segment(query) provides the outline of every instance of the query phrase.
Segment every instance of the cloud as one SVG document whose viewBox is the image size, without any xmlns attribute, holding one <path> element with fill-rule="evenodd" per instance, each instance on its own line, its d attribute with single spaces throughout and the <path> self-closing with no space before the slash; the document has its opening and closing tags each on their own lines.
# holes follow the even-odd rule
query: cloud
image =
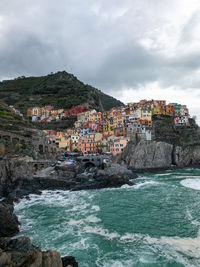
<svg viewBox="0 0 200 267">
<path fill-rule="evenodd" d="M 158 0 L 108 0 L 95 1 L 91 0 L 60 0 L 56 2 L 52 0 L 10 0 L 0 0 L 0 79 L 25 75 L 41 75 L 60 70 L 65 70 L 74 74 L 83 81 L 97 87 L 106 92 L 123 99 L 122 95 L 129 90 L 132 96 L 154 84 L 160 84 L 153 93 L 164 94 L 169 88 L 174 88 L 169 92 L 190 92 L 191 96 L 196 97 L 196 93 L 190 91 L 200 91 L 200 54 L 199 50 L 200 44 L 200 2 L 196 0 Z"/>
</svg>

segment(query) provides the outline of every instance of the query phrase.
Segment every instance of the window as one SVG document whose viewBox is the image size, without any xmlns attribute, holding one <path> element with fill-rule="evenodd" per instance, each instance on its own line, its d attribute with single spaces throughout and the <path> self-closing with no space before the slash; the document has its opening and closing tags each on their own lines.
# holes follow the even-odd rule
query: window
<svg viewBox="0 0 200 267">
<path fill-rule="evenodd" d="M 123 144 L 120 144 L 120 147 L 123 147 Z"/>
<path fill-rule="evenodd" d="M 116 151 L 119 151 L 118 147 L 117 149 L 116 147 Z"/>
</svg>

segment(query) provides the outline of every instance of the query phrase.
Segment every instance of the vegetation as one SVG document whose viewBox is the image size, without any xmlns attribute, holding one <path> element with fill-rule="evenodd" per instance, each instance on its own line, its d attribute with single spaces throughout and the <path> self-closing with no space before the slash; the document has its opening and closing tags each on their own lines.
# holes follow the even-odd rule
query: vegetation
<svg viewBox="0 0 200 267">
<path fill-rule="evenodd" d="M 34 123 L 34 124 L 38 129 L 43 130 L 51 130 L 62 131 L 68 129 L 66 128 L 70 128 L 73 127 L 76 120 L 77 120 L 77 116 L 69 116 L 68 118 L 64 120 L 56 121 L 37 123 L 39 122 Z"/>
<path fill-rule="evenodd" d="M 35 106 L 40 106 L 51 105 L 57 108 L 61 108 L 68 109 L 74 106 L 86 103 L 91 107 L 101 111 L 109 109 L 115 106 L 123 105 L 121 102 L 105 94 L 89 85 L 86 85 L 80 81 L 73 75 L 64 71 L 62 72 L 58 72 L 54 74 L 50 74 L 46 76 L 36 77 L 25 77 L 23 76 L 13 80 L 7 80 L 0 83 L 0 98 L 4 100 L 8 105 L 14 105 L 18 109 L 25 115 L 27 108 Z"/>
<path fill-rule="evenodd" d="M 188 145 L 199 145 L 200 141 L 200 130 L 193 119 L 189 120 L 190 125 L 188 128 L 187 126 L 177 127 L 174 124 L 173 118 L 171 116 L 163 115 L 154 115 L 153 118 L 153 126 L 156 140 L 158 141 L 162 141 L 170 143 L 175 145 L 179 145 L 183 146 Z"/>
<path fill-rule="evenodd" d="M 21 127 L 30 127 L 30 124 L 26 121 L 22 120 L 22 118 L 18 115 L 15 114 L 12 109 L 7 106 L 6 104 L 1 101 L 0 102 L 0 130 L 5 131 L 14 132 L 12 133 L 17 133 L 21 131 Z"/>
</svg>

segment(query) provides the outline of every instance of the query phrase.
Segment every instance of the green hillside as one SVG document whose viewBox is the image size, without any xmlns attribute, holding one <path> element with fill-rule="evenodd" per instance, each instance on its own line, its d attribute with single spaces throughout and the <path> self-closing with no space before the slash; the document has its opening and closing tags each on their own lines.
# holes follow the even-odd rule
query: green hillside
<svg viewBox="0 0 200 267">
<path fill-rule="evenodd" d="M 18 115 L 13 112 L 13 110 L 4 103 L 1 100 L 0 102 L 0 130 L 2 131 L 6 131 L 16 133 L 21 133 L 22 130 L 20 129 L 23 129 L 27 127 L 29 128 L 34 127 L 28 123 L 28 122 L 24 120 Z M 24 134 L 24 129 L 23 132 Z"/>
<path fill-rule="evenodd" d="M 85 103 L 89 104 L 89 108 L 94 108 L 100 111 L 107 110 L 115 106 L 120 106 L 124 104 L 121 102 L 103 93 L 99 90 L 83 83 L 80 81 L 73 75 L 64 71 L 62 72 L 58 72 L 54 74 L 50 74 L 46 76 L 36 77 L 26 77 L 22 76 L 13 80 L 8 80 L 0 82 L 0 99 L 2 99 L 9 105 L 13 105 L 23 113 L 26 113 L 27 108 L 35 106 L 40 106 L 51 105 L 57 108 L 61 108 L 68 109 L 74 106 Z"/>
</svg>

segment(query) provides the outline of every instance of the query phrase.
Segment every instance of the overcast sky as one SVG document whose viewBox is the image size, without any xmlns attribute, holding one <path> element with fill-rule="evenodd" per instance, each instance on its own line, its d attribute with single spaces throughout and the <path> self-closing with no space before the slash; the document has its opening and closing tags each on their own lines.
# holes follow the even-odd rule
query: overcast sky
<svg viewBox="0 0 200 267">
<path fill-rule="evenodd" d="M 20 76 L 41 75 L 62 70 L 72 73 L 84 82 L 88 83 L 125 102 L 133 102 L 143 99 L 165 99 L 169 102 L 179 102 L 188 105 L 192 115 L 197 114 L 200 123 L 200 0 L 57 0 L 0 0 L 0 80 Z"/>
</svg>

